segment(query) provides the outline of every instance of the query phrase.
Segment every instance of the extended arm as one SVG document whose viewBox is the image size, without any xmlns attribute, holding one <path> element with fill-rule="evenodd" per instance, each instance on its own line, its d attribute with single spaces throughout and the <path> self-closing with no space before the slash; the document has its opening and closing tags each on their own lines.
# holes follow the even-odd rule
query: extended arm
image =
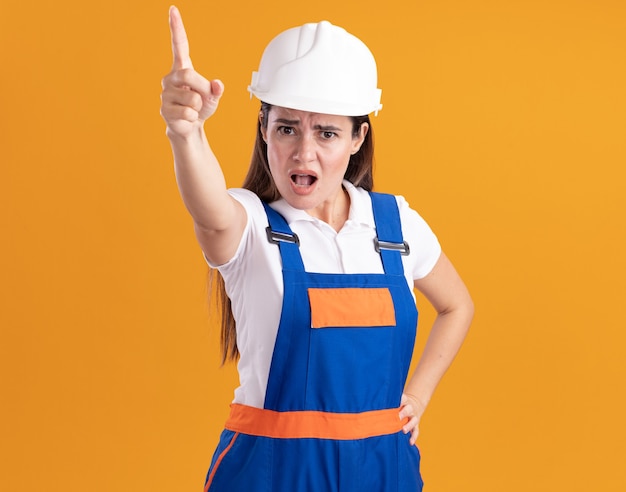
<svg viewBox="0 0 626 492">
<path fill-rule="evenodd" d="M 170 141 L 173 153 L 177 183 L 183 200 L 193 219 L 197 238 L 204 253 L 211 262 L 218 264 L 228 261 L 235 252 L 246 222 L 245 210 L 227 192 L 224 176 L 216 157 L 210 147 L 204 128 L 205 121 L 215 113 L 223 90 L 223 84 L 218 80 L 209 81 L 194 70 L 189 54 L 189 44 L 180 13 L 175 7 L 171 7 L 169 14 L 173 56 L 173 69 L 162 81 L 161 113 L 167 125 L 166 133 Z"/>
<path fill-rule="evenodd" d="M 463 282 L 447 257 L 442 253 L 434 268 L 425 278 L 415 281 L 415 286 L 429 301 L 438 313 L 431 330 L 425 347 L 414 373 L 407 384 L 402 398 L 400 418 L 409 417 L 410 421 L 404 427 L 404 432 L 412 432 L 411 441 L 414 445 L 419 431 L 419 421 L 437 386 L 458 352 L 464 340 L 473 317 L 474 309 L 472 300 Z"/>
</svg>

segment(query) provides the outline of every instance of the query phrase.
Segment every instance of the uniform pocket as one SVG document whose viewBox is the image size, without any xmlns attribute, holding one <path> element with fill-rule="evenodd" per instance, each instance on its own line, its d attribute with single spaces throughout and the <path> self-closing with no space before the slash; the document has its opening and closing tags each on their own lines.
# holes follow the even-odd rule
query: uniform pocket
<svg viewBox="0 0 626 492">
<path fill-rule="evenodd" d="M 215 452 L 213 460 L 204 489 L 205 492 L 272 492 L 272 475 L 271 470 L 272 450 L 271 439 L 225 430 L 222 434 L 218 447 Z"/>
<path fill-rule="evenodd" d="M 395 341 L 402 332 L 397 329 L 394 305 L 390 288 L 377 286 L 362 288 L 307 288 L 311 313 L 311 327 L 308 334 L 309 349 L 306 376 L 306 407 L 323 411 L 355 413 L 376 409 L 396 407 L 395 396 L 404 381 L 397 360 L 397 352 L 393 350 Z"/>
<path fill-rule="evenodd" d="M 423 482 L 420 471 L 420 465 L 421 457 L 417 446 L 409 444 L 410 434 L 405 434 L 399 431 L 397 440 L 398 448 L 398 492 L 421 492 L 423 488 Z"/>
<path fill-rule="evenodd" d="M 221 437 L 219 445 L 215 452 L 214 460 L 210 468 L 204 487 L 204 492 L 208 491 L 212 483 L 216 473 L 222 463 L 223 460 L 232 448 L 240 434 L 238 432 L 224 431 Z"/>
<path fill-rule="evenodd" d="M 379 327 L 396 325 L 395 310 L 391 294 L 388 288 L 309 288 L 308 293 L 311 310 L 311 328 L 344 327 Z"/>
</svg>

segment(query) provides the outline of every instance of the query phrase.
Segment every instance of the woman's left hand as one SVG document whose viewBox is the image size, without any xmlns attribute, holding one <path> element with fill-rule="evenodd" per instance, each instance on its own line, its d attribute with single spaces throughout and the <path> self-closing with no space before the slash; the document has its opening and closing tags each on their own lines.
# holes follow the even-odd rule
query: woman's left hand
<svg viewBox="0 0 626 492">
<path fill-rule="evenodd" d="M 403 393 L 401 399 L 400 414 L 399 412 L 400 419 L 409 418 L 409 420 L 403 427 L 404 434 L 411 433 L 410 444 L 415 445 L 419 432 L 419 422 L 425 410 L 425 405 L 420 402 L 415 396 Z"/>
</svg>

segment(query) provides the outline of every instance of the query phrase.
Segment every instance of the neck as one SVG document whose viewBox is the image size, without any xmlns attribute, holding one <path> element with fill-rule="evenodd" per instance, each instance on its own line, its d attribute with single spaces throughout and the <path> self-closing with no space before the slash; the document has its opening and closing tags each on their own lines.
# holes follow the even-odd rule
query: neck
<svg viewBox="0 0 626 492">
<path fill-rule="evenodd" d="M 329 224 L 338 233 L 348 219 L 350 206 L 350 199 L 348 193 L 342 186 L 336 196 L 332 199 L 322 203 L 313 209 L 307 210 L 310 215 L 319 219 Z"/>
</svg>

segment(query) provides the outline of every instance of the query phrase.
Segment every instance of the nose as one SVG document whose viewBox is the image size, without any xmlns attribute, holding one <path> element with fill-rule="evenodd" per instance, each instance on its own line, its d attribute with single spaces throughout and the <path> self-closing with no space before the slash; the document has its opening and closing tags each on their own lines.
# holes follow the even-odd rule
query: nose
<svg viewBox="0 0 626 492">
<path fill-rule="evenodd" d="M 315 143 L 312 138 L 306 136 L 302 136 L 298 141 L 294 150 L 293 159 L 294 161 L 302 163 L 310 162 L 315 160 L 316 152 L 315 147 Z"/>
</svg>

